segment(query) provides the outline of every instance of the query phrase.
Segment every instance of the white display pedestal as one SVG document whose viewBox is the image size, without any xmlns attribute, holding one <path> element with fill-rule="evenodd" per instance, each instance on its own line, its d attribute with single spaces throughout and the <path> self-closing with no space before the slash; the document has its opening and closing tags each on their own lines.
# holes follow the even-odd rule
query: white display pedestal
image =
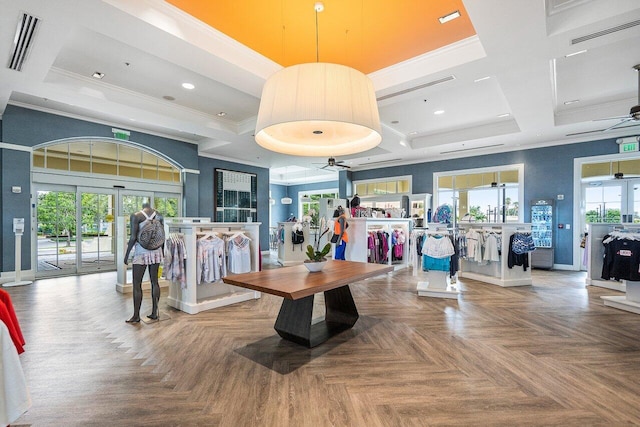
<svg viewBox="0 0 640 427">
<path fill-rule="evenodd" d="M 450 271 L 441 271 L 431 270 L 429 271 L 423 271 L 422 274 L 427 280 L 418 282 L 416 289 L 419 296 L 454 299 L 457 299 L 460 292 L 455 285 L 455 277 L 450 279 Z M 442 234 L 446 235 L 448 240 L 449 231 L 445 225 L 440 228 L 436 225 L 432 225 L 431 229 L 426 228 L 422 230 L 426 238 L 434 234 Z M 417 271 L 422 269 L 422 257 L 415 257 L 414 266 L 414 275 L 417 275 Z M 414 250 L 413 243 L 410 250 Z"/>
<path fill-rule="evenodd" d="M 440 271 L 425 272 L 428 281 L 422 281 L 417 284 L 417 290 L 418 296 L 434 297 L 439 298 L 457 299 L 460 292 L 455 285 L 448 281 L 448 272 Z"/>
<path fill-rule="evenodd" d="M 9 282 L 2 284 L 3 287 L 9 287 L 29 285 L 32 284 L 32 281 L 21 280 L 21 241 L 24 229 L 24 218 L 14 218 L 14 225 L 13 225 L 15 236 L 15 281 Z"/>
<path fill-rule="evenodd" d="M 640 281 L 625 281 L 626 285 L 626 295 L 612 296 L 602 296 L 604 303 L 604 305 L 631 312 L 638 314 L 640 314 Z"/>
<path fill-rule="evenodd" d="M 308 223 L 284 222 L 278 222 L 278 231 L 284 228 L 284 242 L 278 240 L 278 255 L 277 262 L 283 266 L 289 266 L 303 263 L 307 259 L 306 252 L 306 248 L 309 244 L 313 245 L 314 243 L 310 236 L 310 228 Z M 294 245 L 292 242 L 292 237 L 293 227 L 297 224 L 301 224 L 303 228 L 304 243 Z"/>
</svg>

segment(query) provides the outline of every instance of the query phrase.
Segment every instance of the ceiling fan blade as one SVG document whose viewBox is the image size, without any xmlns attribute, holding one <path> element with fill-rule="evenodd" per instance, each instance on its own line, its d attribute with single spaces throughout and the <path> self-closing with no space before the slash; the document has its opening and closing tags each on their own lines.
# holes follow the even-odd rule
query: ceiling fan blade
<svg viewBox="0 0 640 427">
<path fill-rule="evenodd" d="M 581 132 L 577 132 L 568 134 L 565 135 L 568 137 L 594 133 L 599 133 L 604 131 L 604 129 L 598 129 L 594 130 Z"/>
<path fill-rule="evenodd" d="M 634 120 L 631 118 L 626 118 L 618 123 L 611 126 L 603 130 L 603 132 L 608 132 L 606 131 L 612 130 L 617 128 L 621 125 L 629 121 Z"/>
<path fill-rule="evenodd" d="M 594 121 L 602 121 L 611 120 L 618 119 L 616 120 L 628 119 L 629 117 L 629 115 L 624 115 L 626 116 L 619 116 L 596 119 L 591 120 Z"/>
</svg>

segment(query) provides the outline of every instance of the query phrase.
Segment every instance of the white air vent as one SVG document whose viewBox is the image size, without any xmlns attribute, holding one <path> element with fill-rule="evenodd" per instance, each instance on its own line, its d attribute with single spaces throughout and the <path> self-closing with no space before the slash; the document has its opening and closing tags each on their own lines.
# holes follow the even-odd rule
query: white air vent
<svg viewBox="0 0 640 427">
<path fill-rule="evenodd" d="M 402 160 L 403 159 L 398 158 L 396 159 L 387 160 L 381 161 L 377 161 L 365 163 L 362 163 L 358 166 L 366 166 L 380 164 L 386 163 L 395 162 Z"/>
<path fill-rule="evenodd" d="M 628 23 L 613 27 L 600 31 L 580 37 L 571 40 L 571 44 L 574 45 L 582 42 L 600 37 L 606 35 L 614 33 L 619 31 L 624 30 L 640 25 L 640 20 L 636 20 Z"/>
<path fill-rule="evenodd" d="M 24 12 L 19 20 L 14 39 L 13 47 L 7 67 L 20 72 L 27 57 L 34 39 L 34 34 L 40 19 L 25 13 Z"/>
<path fill-rule="evenodd" d="M 474 147 L 462 149 L 452 150 L 448 151 L 440 152 L 440 154 L 444 154 L 457 153 L 465 151 L 477 150 L 482 149 L 502 146 L 505 144 L 493 144 L 491 145 L 487 145 L 479 147 Z"/>
<path fill-rule="evenodd" d="M 450 81 L 455 79 L 455 76 L 452 75 L 436 80 L 407 89 L 379 97 L 376 101 L 380 101 L 394 97 L 414 91 L 421 89 Z"/>
</svg>

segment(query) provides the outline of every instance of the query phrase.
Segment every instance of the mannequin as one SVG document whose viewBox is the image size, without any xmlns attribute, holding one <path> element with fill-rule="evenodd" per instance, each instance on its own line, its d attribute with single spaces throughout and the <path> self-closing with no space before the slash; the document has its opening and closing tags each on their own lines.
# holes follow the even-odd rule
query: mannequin
<svg viewBox="0 0 640 427">
<path fill-rule="evenodd" d="M 124 259 L 125 265 L 128 265 L 129 256 L 132 249 L 135 247 L 132 263 L 133 277 L 133 300 L 134 312 L 132 317 L 125 322 L 130 323 L 140 323 L 140 309 L 143 297 L 142 286 L 142 279 L 148 265 L 151 284 L 152 302 L 152 313 L 146 317 L 156 321 L 158 318 L 158 304 L 160 296 L 160 289 L 158 281 L 159 266 L 163 259 L 164 245 L 154 250 L 149 250 L 142 247 L 137 241 L 139 233 L 147 220 L 141 210 L 131 215 L 131 234 Z M 142 205 L 142 210 L 149 216 L 156 212 L 147 202 Z M 163 217 L 158 213 L 156 213 L 156 219 L 163 224 Z"/>
<path fill-rule="evenodd" d="M 339 236 L 336 244 L 334 256 L 334 260 L 345 260 L 346 245 L 349 241 L 348 234 L 346 230 L 348 226 L 347 221 L 346 212 L 342 206 L 338 206 L 334 215 L 334 217 L 337 212 L 337 217 L 334 221 L 334 234 L 337 234 Z"/>
<path fill-rule="evenodd" d="M 356 215 L 357 208 L 360 206 L 360 199 L 357 193 L 356 193 L 352 199 L 350 203 L 350 207 L 351 215 L 353 217 L 357 216 Z"/>
</svg>

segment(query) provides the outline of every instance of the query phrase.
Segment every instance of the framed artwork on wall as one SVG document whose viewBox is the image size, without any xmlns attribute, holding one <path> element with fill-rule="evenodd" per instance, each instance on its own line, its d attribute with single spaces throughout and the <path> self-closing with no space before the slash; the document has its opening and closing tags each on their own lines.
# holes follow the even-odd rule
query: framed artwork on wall
<svg viewBox="0 0 640 427">
<path fill-rule="evenodd" d="M 257 221 L 257 174 L 233 171 L 215 168 L 214 171 L 214 218 L 216 222 L 253 222 Z"/>
</svg>

